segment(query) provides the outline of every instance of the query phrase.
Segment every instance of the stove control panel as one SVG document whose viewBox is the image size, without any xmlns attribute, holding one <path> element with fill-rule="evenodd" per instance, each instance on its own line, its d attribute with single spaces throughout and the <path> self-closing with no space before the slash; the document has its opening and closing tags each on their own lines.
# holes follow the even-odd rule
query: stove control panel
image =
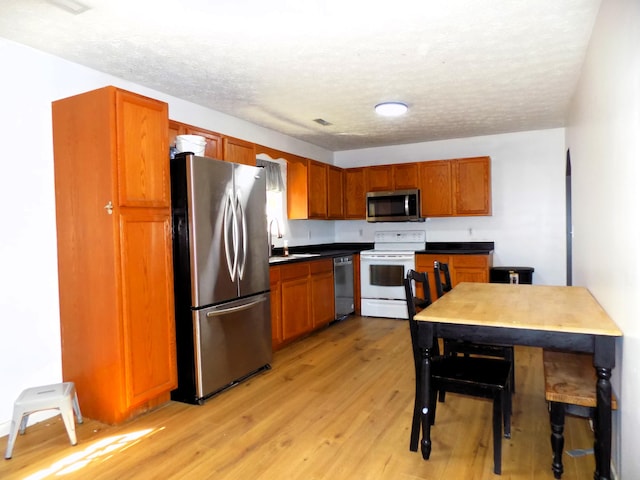
<svg viewBox="0 0 640 480">
<path fill-rule="evenodd" d="M 374 248 L 377 250 L 411 250 L 415 251 L 424 250 L 426 247 L 426 231 L 380 231 L 375 233 L 374 238 Z"/>
</svg>

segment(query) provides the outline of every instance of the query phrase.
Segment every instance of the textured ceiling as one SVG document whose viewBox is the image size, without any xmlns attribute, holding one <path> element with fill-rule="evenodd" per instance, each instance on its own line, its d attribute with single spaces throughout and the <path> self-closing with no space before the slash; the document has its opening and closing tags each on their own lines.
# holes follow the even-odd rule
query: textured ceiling
<svg viewBox="0 0 640 480">
<path fill-rule="evenodd" d="M 388 145 L 564 126 L 565 117 L 580 71 L 600 0 L 396 0 L 183 0 L 81 0 L 90 9 L 76 15 L 67 8 L 76 0 L 0 0 L 0 36 L 248 121 L 334 151 Z M 376 117 L 373 106 L 383 101 L 402 101 L 409 105 L 409 113 L 399 118 Z M 313 121 L 320 117 L 331 124 L 325 127 Z"/>
</svg>

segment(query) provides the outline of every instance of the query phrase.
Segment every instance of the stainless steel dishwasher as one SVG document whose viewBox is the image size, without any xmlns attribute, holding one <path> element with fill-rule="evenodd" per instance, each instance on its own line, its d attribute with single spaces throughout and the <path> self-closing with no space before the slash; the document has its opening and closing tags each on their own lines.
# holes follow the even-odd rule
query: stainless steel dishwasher
<svg viewBox="0 0 640 480">
<path fill-rule="evenodd" d="M 354 280 L 353 255 L 345 255 L 343 256 L 334 257 L 334 276 L 335 320 L 341 320 L 350 314 L 354 312 Z"/>
</svg>

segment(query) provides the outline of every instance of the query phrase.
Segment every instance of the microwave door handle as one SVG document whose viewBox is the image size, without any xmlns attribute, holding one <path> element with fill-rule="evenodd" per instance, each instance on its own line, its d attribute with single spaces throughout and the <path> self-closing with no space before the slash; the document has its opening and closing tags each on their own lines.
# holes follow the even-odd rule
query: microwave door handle
<svg viewBox="0 0 640 480">
<path fill-rule="evenodd" d="M 404 198 L 404 203 L 405 215 L 408 216 L 409 216 L 410 212 L 409 211 L 409 195 L 405 195 Z"/>
</svg>

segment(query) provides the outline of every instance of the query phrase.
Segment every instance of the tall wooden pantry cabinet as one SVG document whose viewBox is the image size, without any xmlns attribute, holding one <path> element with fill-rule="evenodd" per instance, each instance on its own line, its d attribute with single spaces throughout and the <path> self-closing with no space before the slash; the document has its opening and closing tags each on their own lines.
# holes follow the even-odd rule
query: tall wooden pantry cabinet
<svg viewBox="0 0 640 480">
<path fill-rule="evenodd" d="M 63 379 L 76 384 L 81 410 L 87 417 L 111 424 L 119 423 L 169 400 L 169 392 L 177 386 L 176 376 L 168 139 L 168 109 L 167 104 L 110 86 L 53 102 L 52 106 L 61 335 Z"/>
</svg>

